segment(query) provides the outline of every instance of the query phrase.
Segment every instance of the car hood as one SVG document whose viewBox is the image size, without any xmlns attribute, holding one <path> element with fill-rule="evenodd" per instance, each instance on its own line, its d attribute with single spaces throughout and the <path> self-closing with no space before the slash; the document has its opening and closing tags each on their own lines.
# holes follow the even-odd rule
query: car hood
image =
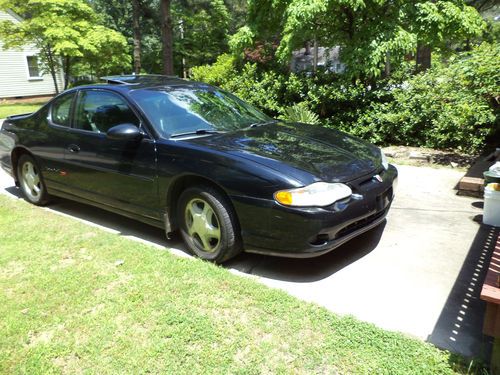
<svg viewBox="0 0 500 375">
<path fill-rule="evenodd" d="M 375 146 L 342 132 L 317 126 L 297 123 L 289 123 L 279 122 L 252 128 L 203 137 L 192 138 L 185 141 L 214 149 L 251 160 L 294 177 L 299 180 L 303 180 L 306 174 L 312 175 L 312 179 L 331 182 L 345 182 L 376 171 L 381 165 L 380 151 Z"/>
</svg>

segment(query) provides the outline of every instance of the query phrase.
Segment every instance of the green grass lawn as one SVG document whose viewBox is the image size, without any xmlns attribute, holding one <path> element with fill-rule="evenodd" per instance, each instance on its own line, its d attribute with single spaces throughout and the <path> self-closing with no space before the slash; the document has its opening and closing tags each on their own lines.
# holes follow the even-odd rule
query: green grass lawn
<svg viewBox="0 0 500 375">
<path fill-rule="evenodd" d="M 30 113 L 35 111 L 41 107 L 44 103 L 20 103 L 10 104 L 0 103 L 0 119 L 6 118 L 7 116 L 19 114 Z"/>
<path fill-rule="evenodd" d="M 225 373 L 248 374 L 336 374 L 447 374 L 467 372 L 457 358 L 430 345 L 397 333 L 391 333 L 349 317 L 339 317 L 318 306 L 300 301 L 281 291 L 271 289 L 249 278 L 234 275 L 225 269 L 202 261 L 177 257 L 166 251 L 127 239 L 52 213 L 18 200 L 0 195 L 0 373 L 135 373 L 216 374 Z"/>
</svg>

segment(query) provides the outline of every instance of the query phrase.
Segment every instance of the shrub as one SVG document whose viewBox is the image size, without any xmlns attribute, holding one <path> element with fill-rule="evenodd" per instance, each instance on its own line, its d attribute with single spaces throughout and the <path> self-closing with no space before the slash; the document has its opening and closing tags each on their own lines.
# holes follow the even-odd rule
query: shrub
<svg viewBox="0 0 500 375">
<path fill-rule="evenodd" d="M 293 122 L 297 122 L 309 124 L 319 124 L 319 116 L 315 113 L 309 109 L 305 103 L 299 103 L 285 109 L 284 114 L 280 117 L 287 121 Z"/>
<path fill-rule="evenodd" d="M 354 134 L 378 143 L 403 144 L 417 146 L 424 146 L 444 149 L 448 148 L 471 152 L 479 151 L 484 145 L 486 138 L 498 131 L 498 107 L 500 76 L 500 53 L 498 45 L 494 46 L 483 44 L 472 52 L 459 55 L 446 65 L 437 66 L 424 73 L 413 76 L 402 85 L 391 90 L 391 99 L 387 102 L 371 102 L 369 109 L 359 114 L 358 118 L 350 130 Z"/>
<path fill-rule="evenodd" d="M 411 76 L 412 67 L 408 63 L 394 73 L 391 79 L 379 80 L 376 87 L 360 82 L 354 82 L 341 75 L 319 73 L 315 76 L 311 76 L 271 70 L 267 71 L 255 63 L 247 63 L 240 66 L 238 61 L 230 55 L 221 55 L 214 65 L 193 68 L 193 78 L 212 84 L 218 85 L 260 108 L 271 116 L 306 122 L 319 121 L 323 126 L 338 128 L 378 144 L 399 144 L 463 150 L 474 152 L 482 148 L 487 138 L 499 131 L 498 116 L 500 93 L 500 45 L 484 43 L 470 52 L 458 54 L 445 64 L 437 61 L 434 67 L 426 72 Z"/>
<path fill-rule="evenodd" d="M 213 85 L 218 86 L 222 86 L 228 81 L 234 78 L 237 73 L 234 66 L 235 62 L 235 58 L 231 55 L 227 54 L 221 54 L 217 59 L 215 63 L 211 65 L 205 65 L 193 67 L 191 71 L 191 78 L 197 81 L 201 81 Z"/>
</svg>

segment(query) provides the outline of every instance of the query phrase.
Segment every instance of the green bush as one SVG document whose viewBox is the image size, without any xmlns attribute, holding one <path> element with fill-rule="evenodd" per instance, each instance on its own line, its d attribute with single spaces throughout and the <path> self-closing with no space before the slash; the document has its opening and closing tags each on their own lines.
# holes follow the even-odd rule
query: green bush
<svg viewBox="0 0 500 375">
<path fill-rule="evenodd" d="M 235 65 L 235 59 L 232 55 L 226 54 L 221 54 L 217 59 L 215 63 L 211 65 L 205 65 L 201 66 L 193 67 L 191 71 L 191 77 L 193 80 L 205 82 L 209 84 L 217 86 L 221 86 L 232 79 L 233 79 L 236 74 Z"/>
<path fill-rule="evenodd" d="M 290 122 L 297 122 L 309 124 L 319 124 L 319 116 L 315 113 L 309 109 L 305 103 L 299 103 L 285 109 L 285 113 L 280 118 Z"/>
<path fill-rule="evenodd" d="M 354 134 L 378 143 L 402 144 L 447 149 L 454 149 L 471 152 L 479 151 L 483 147 L 487 137 L 498 131 L 498 107 L 500 76 L 500 51 L 498 45 L 494 46 L 483 44 L 472 52 L 458 55 L 446 65 L 437 66 L 424 73 L 413 76 L 401 85 L 391 90 L 391 99 L 386 102 L 372 102 L 368 110 L 361 112 L 350 130 Z"/>
<path fill-rule="evenodd" d="M 435 59 L 434 67 L 426 72 L 412 76 L 413 65 L 408 64 L 403 66 L 388 79 L 380 80 L 374 85 L 352 81 L 342 75 L 319 73 L 315 76 L 310 76 L 278 71 L 266 70 L 254 63 L 241 64 L 229 55 L 221 55 L 214 65 L 193 68 L 193 79 L 220 86 L 262 109 L 271 116 L 290 119 L 300 118 L 301 114 L 311 111 L 317 115 L 320 123 L 327 127 L 338 128 L 378 144 L 399 144 L 476 152 L 483 147 L 486 139 L 498 130 L 498 119 L 500 76 L 500 48 L 498 43 L 492 44 L 484 43 L 472 51 L 455 55 L 445 64 Z"/>
</svg>

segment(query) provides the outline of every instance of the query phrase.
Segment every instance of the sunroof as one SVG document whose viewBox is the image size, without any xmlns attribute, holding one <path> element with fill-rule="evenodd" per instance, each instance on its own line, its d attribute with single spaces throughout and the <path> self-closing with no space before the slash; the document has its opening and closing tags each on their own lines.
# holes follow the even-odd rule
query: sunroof
<svg viewBox="0 0 500 375">
<path fill-rule="evenodd" d="M 176 76 L 171 76 L 150 74 L 146 75 L 128 75 L 106 76 L 100 78 L 110 84 L 129 84 L 129 85 L 145 83 L 165 83 L 174 79 L 180 79 Z"/>
</svg>

